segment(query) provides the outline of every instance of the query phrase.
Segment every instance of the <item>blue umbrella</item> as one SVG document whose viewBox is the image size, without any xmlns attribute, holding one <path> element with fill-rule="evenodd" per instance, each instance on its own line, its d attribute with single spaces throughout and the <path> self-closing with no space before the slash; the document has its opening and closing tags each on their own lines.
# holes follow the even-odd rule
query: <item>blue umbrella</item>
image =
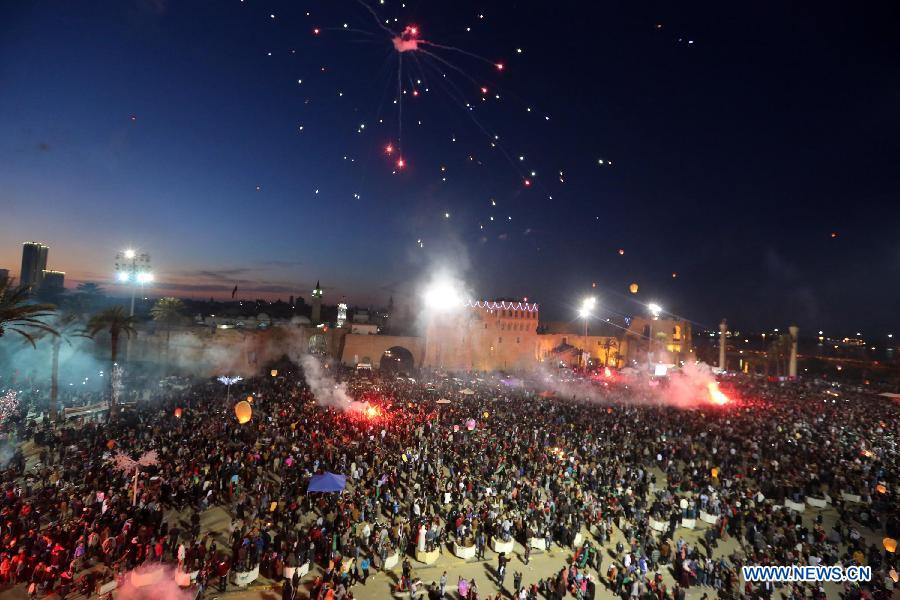
<svg viewBox="0 0 900 600">
<path fill-rule="evenodd" d="M 316 475 L 312 477 L 308 486 L 307 492 L 323 492 L 327 493 L 336 492 L 340 492 L 344 490 L 346 486 L 346 476 L 342 474 L 337 474 L 329 472 L 325 472 L 324 474 Z"/>
</svg>

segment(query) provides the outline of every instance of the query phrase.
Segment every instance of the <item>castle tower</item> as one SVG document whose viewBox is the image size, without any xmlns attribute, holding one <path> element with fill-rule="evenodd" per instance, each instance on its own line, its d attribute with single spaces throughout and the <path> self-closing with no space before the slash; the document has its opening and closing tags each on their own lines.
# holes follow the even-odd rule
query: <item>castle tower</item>
<svg viewBox="0 0 900 600">
<path fill-rule="evenodd" d="M 321 301 L 323 292 L 321 288 L 318 280 L 315 288 L 312 292 L 312 298 L 311 302 L 312 306 L 312 311 L 311 318 L 312 324 L 318 324 L 321 320 Z"/>
</svg>

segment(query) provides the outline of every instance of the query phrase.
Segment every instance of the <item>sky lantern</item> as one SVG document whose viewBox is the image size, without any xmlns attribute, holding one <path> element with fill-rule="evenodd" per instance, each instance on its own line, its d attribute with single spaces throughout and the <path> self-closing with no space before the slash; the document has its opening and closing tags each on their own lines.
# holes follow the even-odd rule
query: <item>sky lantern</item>
<svg viewBox="0 0 900 600">
<path fill-rule="evenodd" d="M 276 369 L 272 369 L 270 372 L 271 377 L 277 377 L 278 373 L 278 370 Z"/>
<path fill-rule="evenodd" d="M 181 407 L 177 407 L 174 411 L 174 415 L 175 417 L 180 419 L 181 418 L 183 413 L 183 409 Z"/>
<path fill-rule="evenodd" d="M 114 448 L 116 444 L 115 440 L 109 439 L 106 444 L 107 448 L 111 450 L 112 449 Z"/>
<path fill-rule="evenodd" d="M 639 288 L 638 284 L 633 282 L 629 286 L 629 290 L 632 294 L 636 294 L 638 292 Z"/>
<path fill-rule="evenodd" d="M 475 429 L 476 425 L 476 421 L 474 419 L 470 418 L 465 423 L 467 430 L 471 431 Z"/>
<path fill-rule="evenodd" d="M 719 469 L 717 467 L 713 467 L 711 470 L 711 476 L 714 478 L 718 478 L 719 473 Z"/>
<path fill-rule="evenodd" d="M 250 404 L 246 401 L 240 401 L 234 406 L 235 414 L 237 419 L 240 424 L 244 424 L 250 421 L 252 416 L 252 408 Z"/>
<path fill-rule="evenodd" d="M 895 553 L 897 545 L 897 540 L 893 538 L 887 537 L 883 539 L 883 545 L 885 549 L 890 553 Z"/>
<path fill-rule="evenodd" d="M 246 400 L 249 404 L 252 404 L 254 399 L 252 393 L 250 396 L 249 394 Z"/>
</svg>

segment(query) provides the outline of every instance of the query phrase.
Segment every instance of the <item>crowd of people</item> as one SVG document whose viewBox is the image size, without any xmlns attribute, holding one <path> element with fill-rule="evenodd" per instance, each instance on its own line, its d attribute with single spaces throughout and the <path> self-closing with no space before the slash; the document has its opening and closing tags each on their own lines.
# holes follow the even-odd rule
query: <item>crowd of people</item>
<svg viewBox="0 0 900 600">
<path fill-rule="evenodd" d="M 232 574 L 258 568 L 262 577 L 277 582 L 285 599 L 346 600 L 375 572 L 395 558 L 402 571 L 392 591 L 417 596 L 549 598 L 593 598 L 599 586 L 623 598 L 683 599 L 690 588 L 700 586 L 708 596 L 820 598 L 826 593 L 818 584 L 749 584 L 740 578 L 741 565 L 870 565 L 873 581 L 843 586 L 847 598 L 886 598 L 891 596 L 896 556 L 871 540 L 898 536 L 900 405 L 887 399 L 810 382 L 777 382 L 738 376 L 726 383 L 732 402 L 723 406 L 702 402 L 690 408 L 665 405 L 665 390 L 648 391 L 613 377 L 599 383 L 583 382 L 592 392 L 582 398 L 549 393 L 543 377 L 522 381 L 481 374 L 416 373 L 414 377 L 326 368 L 357 402 L 344 406 L 315 398 L 299 366 L 284 362 L 229 389 L 212 379 L 152 397 L 102 420 L 75 424 L 19 417 L 7 419 L 8 434 L 18 445 L 3 474 L 0 504 L 0 586 L 22 585 L 34 596 L 91 592 L 140 565 L 162 563 L 193 575 L 195 590 L 229 589 Z M 439 581 L 422 582 L 413 574 L 417 552 L 475 546 L 478 558 L 494 543 L 513 540 L 522 548 L 517 558 L 501 553 L 491 586 L 444 574 Z M 518 569 L 507 582 L 507 562 L 533 560 L 531 547 L 562 548 L 568 559 L 553 576 L 526 586 Z M 326 471 L 346 475 L 346 488 L 340 493 L 306 494 L 311 477 Z M 810 497 L 824 499 L 837 511 L 833 522 L 785 507 Z M 697 541 L 686 540 L 681 520 L 713 516 Z M 231 527 L 216 533 L 202 524 L 210 510 L 224 511 Z M 253 419 L 241 425 L 235 417 L 233 402 L 252 396 Z M 153 455 L 134 471 L 122 467 L 122 454 L 136 460 Z M 738 542 L 730 552 L 719 550 L 729 538 Z M 299 576 L 302 565 L 313 567 L 304 579 Z"/>
</svg>

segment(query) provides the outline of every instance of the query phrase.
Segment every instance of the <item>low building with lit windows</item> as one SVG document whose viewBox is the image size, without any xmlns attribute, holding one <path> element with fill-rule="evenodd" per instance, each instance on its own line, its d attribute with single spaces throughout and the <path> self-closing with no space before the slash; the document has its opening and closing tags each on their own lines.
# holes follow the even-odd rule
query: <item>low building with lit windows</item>
<svg viewBox="0 0 900 600">
<path fill-rule="evenodd" d="M 631 319 L 623 339 L 626 345 L 625 361 L 631 366 L 638 366 L 642 364 L 659 363 L 680 366 L 684 363 L 695 360 L 692 342 L 692 331 L 690 322 L 682 320 L 659 318 L 635 317 Z"/>
</svg>

